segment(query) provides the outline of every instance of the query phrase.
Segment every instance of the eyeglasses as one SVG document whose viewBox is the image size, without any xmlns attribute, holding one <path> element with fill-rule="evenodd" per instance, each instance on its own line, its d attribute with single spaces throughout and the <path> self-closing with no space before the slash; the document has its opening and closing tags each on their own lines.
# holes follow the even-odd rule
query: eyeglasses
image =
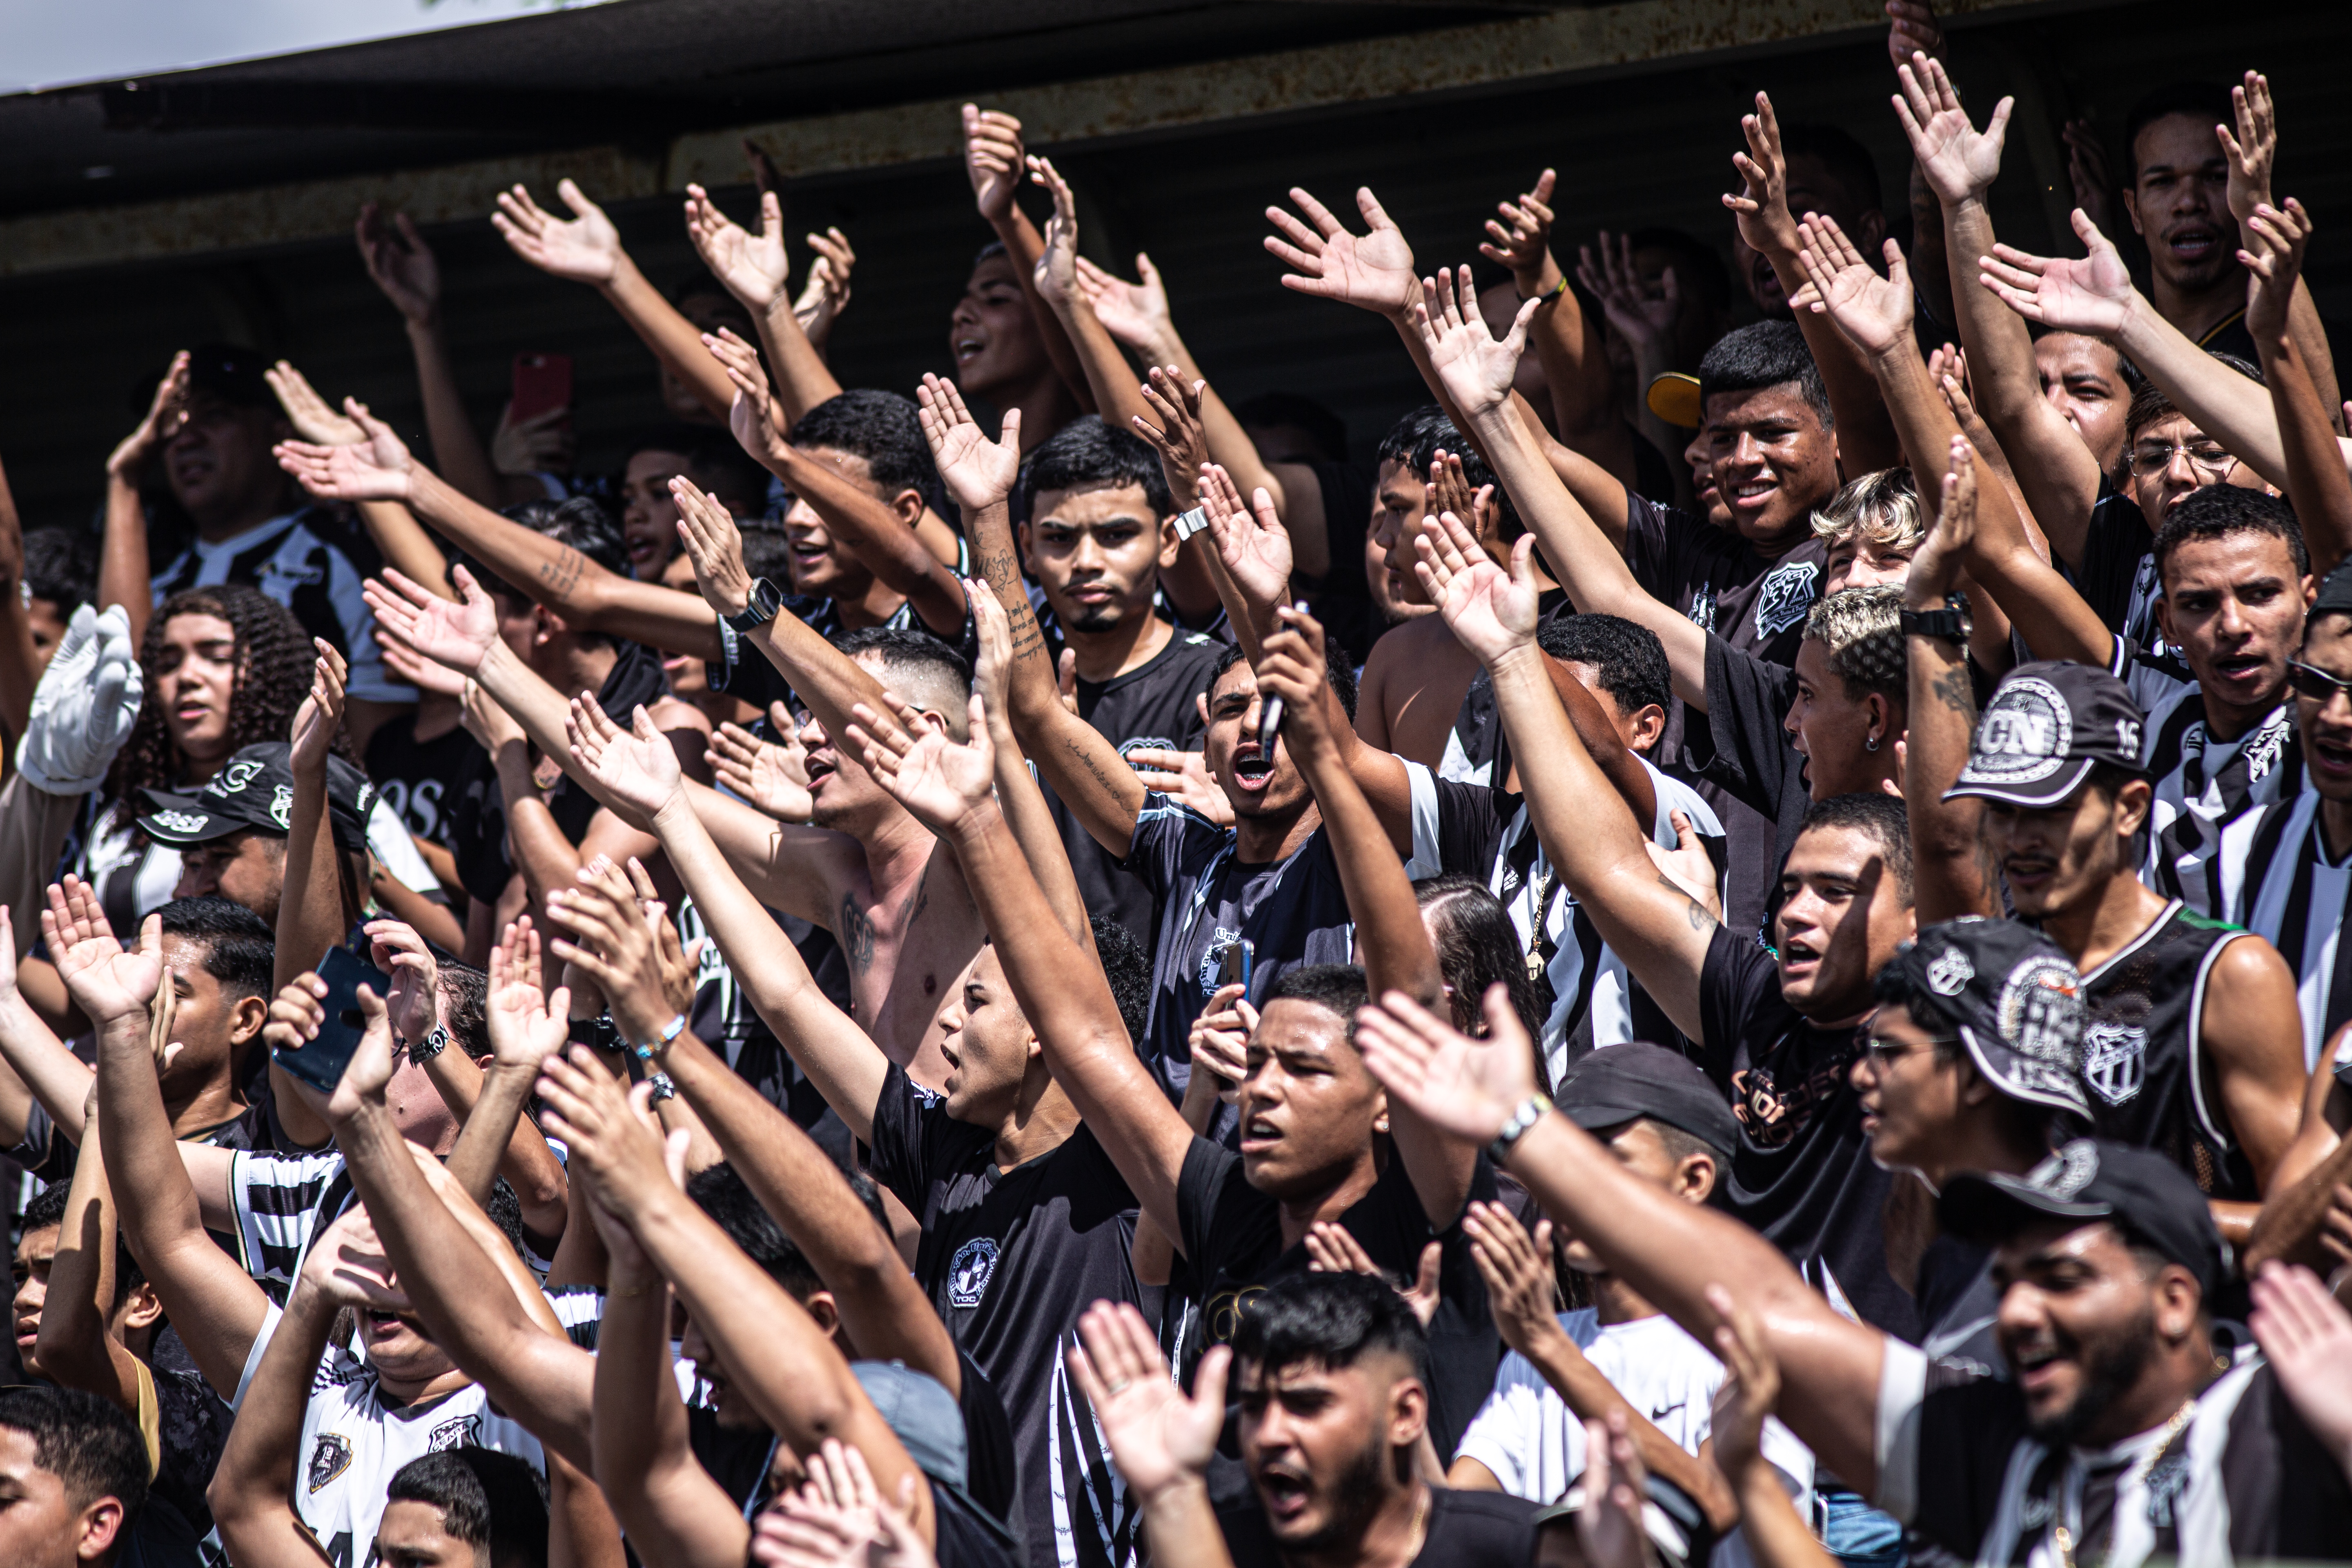
<svg viewBox="0 0 2352 1568">
<path fill-rule="evenodd" d="M 2213 479 L 2224 478 L 2236 466 L 2238 459 L 2219 445 L 2209 441 L 2193 445 L 2187 443 L 2144 443 L 2136 447 L 2129 457 L 2129 468 L 2136 477 L 2146 478 L 2160 473 L 2170 466 L 2176 455 L 2185 456 L 2193 469 Z"/>
<path fill-rule="evenodd" d="M 2340 677 L 2297 660 L 2290 659 L 2287 664 L 2287 683 L 2297 694 L 2325 705 L 2339 693 L 2352 695 L 2352 679 Z"/>
<path fill-rule="evenodd" d="M 1864 1045 L 1865 1053 L 1875 1066 L 1882 1068 L 1889 1068 L 1911 1055 L 1933 1049 L 1939 1045 L 1958 1045 L 1957 1038 L 1950 1041 L 1938 1041 L 1927 1046 L 1916 1045 L 1872 1035 L 1866 1038 Z"/>
</svg>

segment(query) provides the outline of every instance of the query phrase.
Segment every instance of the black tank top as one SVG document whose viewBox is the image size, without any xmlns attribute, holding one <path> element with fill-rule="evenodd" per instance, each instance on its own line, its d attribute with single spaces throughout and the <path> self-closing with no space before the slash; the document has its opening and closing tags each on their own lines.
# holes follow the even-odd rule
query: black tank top
<svg viewBox="0 0 2352 1568">
<path fill-rule="evenodd" d="M 2201 1018 L 2209 973 L 2225 945 L 2246 931 L 2198 915 L 2175 900 L 2139 938 L 2084 978 L 2089 1016 L 2084 1037 L 2083 1067 L 2096 1136 L 2158 1150 L 2192 1175 L 2200 1189 L 2214 1198 L 2253 1201 L 2261 1198 L 2248 1158 L 2229 1133 L 2226 1112 L 2201 1049 Z"/>
</svg>

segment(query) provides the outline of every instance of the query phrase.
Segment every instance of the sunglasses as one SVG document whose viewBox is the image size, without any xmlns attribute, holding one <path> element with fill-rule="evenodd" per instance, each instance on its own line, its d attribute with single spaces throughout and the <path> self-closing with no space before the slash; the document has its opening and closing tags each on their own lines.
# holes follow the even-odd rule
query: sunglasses
<svg viewBox="0 0 2352 1568">
<path fill-rule="evenodd" d="M 2339 693 L 2352 695 L 2352 679 L 2340 677 L 2292 658 L 2287 664 L 2287 682 L 2296 694 L 2325 705 Z"/>
</svg>

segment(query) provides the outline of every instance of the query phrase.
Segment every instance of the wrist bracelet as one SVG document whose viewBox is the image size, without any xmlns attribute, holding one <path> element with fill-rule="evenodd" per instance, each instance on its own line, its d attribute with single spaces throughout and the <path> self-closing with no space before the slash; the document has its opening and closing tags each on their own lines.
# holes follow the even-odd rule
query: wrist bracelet
<svg viewBox="0 0 2352 1568">
<path fill-rule="evenodd" d="M 687 1027 L 687 1018 L 681 1012 L 667 1024 L 653 1040 L 633 1043 L 632 1048 L 639 1060 L 650 1060 L 656 1050 L 667 1047 Z"/>
<path fill-rule="evenodd" d="M 1570 279 L 1564 271 L 1559 281 L 1553 288 L 1535 296 L 1521 294 L 1517 296 L 1523 303 L 1530 300 L 1553 300 L 1567 291 L 1570 286 Z"/>
<path fill-rule="evenodd" d="M 440 1054 L 449 1044 L 450 1037 L 445 1026 L 437 1022 L 421 1042 L 411 1042 L 407 1047 L 408 1059 L 412 1065 L 421 1067 Z"/>
<path fill-rule="evenodd" d="M 1208 528 L 1205 508 L 1199 504 L 1173 519 L 1173 527 L 1180 543 Z"/>
<path fill-rule="evenodd" d="M 1505 1163 L 1518 1141 L 1552 1110 L 1552 1102 L 1540 1092 L 1529 1095 L 1513 1112 L 1488 1148 L 1489 1156 L 1497 1165 Z"/>
</svg>

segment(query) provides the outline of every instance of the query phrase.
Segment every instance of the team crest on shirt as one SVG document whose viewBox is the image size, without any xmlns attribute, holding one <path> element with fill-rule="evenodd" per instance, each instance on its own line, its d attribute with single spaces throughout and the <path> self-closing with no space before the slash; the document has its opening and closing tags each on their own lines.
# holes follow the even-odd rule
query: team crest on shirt
<svg viewBox="0 0 2352 1568">
<path fill-rule="evenodd" d="M 1218 988 L 1218 978 L 1224 951 L 1242 937 L 1240 931 L 1219 925 L 1213 929 L 1201 961 L 1198 976 L 1202 994 L 1204 998 L 1213 995 Z"/>
<path fill-rule="evenodd" d="M 290 816 L 292 803 L 292 791 L 290 785 L 279 784 L 276 788 L 269 808 L 269 815 L 278 826 L 290 832 Z"/>
<path fill-rule="evenodd" d="M 338 1434 L 325 1433 L 319 1436 L 308 1466 L 307 1479 L 309 1493 L 315 1494 L 341 1476 L 349 1467 L 352 1458 L 352 1448 L 348 1440 Z"/>
<path fill-rule="evenodd" d="M 2083 1076 L 2087 1085 L 2109 1105 L 2120 1105 L 2134 1098 L 2143 1088 L 2147 1036 L 2142 1027 L 2096 1021 L 2084 1030 Z"/>
<path fill-rule="evenodd" d="M 1171 752 L 1178 752 L 1182 750 L 1172 738 L 1160 736 L 1135 736 L 1126 740 L 1118 746 L 1118 755 L 1131 766 L 1139 766 L 1132 760 L 1132 752 L 1143 749 L 1153 749 Z"/>
<path fill-rule="evenodd" d="M 207 788 L 207 792 L 225 795 L 242 792 L 263 769 L 263 764 L 257 761 L 248 760 L 230 763 Z"/>
<path fill-rule="evenodd" d="M 2247 763 L 2249 781 L 2259 781 L 2275 768 L 2284 755 L 2292 730 L 2291 721 L 2283 710 L 2245 742 L 2242 752 Z"/>
<path fill-rule="evenodd" d="M 1807 560 L 1785 562 L 1762 579 L 1752 618 L 1758 637 L 1775 637 L 1801 623 L 1817 596 L 1818 563 Z"/>
<path fill-rule="evenodd" d="M 986 1292 L 1000 1254 L 999 1243 L 992 1238 L 974 1237 L 959 1248 L 952 1259 L 949 1282 L 949 1300 L 951 1307 L 965 1309 L 977 1308 Z"/>
<path fill-rule="evenodd" d="M 429 1433 L 426 1452 L 431 1453 L 464 1447 L 479 1446 L 479 1415 L 475 1413 L 438 1425 Z"/>
<path fill-rule="evenodd" d="M 1711 632 L 1715 629 L 1717 616 L 1717 600 L 1714 586 L 1710 584 L 1701 584 L 1696 588 L 1687 613 L 1687 618 L 1703 631 Z"/>
</svg>

